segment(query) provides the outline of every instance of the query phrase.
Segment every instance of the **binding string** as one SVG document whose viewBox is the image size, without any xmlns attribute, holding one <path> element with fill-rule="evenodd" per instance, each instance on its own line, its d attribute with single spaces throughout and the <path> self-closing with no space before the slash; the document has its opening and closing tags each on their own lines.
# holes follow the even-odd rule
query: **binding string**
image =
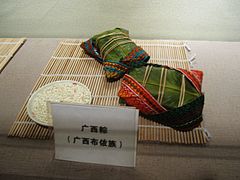
<svg viewBox="0 0 240 180">
<path fill-rule="evenodd" d="M 162 102 L 165 90 L 166 85 L 167 73 L 168 69 L 165 69 L 164 73 L 163 84 L 161 94 L 160 102 L 158 103 L 162 104 Z"/>
<path fill-rule="evenodd" d="M 130 40 L 129 37 L 123 37 L 119 36 L 121 37 L 118 36 L 114 37 L 108 40 L 100 49 L 100 54 L 102 57 L 103 53 L 107 47 L 110 47 L 108 46 L 114 42 L 116 42 L 116 41 L 125 39 Z"/>
<path fill-rule="evenodd" d="M 190 46 L 189 46 L 185 41 L 184 46 L 189 53 L 191 50 Z"/>
<path fill-rule="evenodd" d="M 96 39 L 96 47 L 98 44 L 100 39 L 114 35 L 124 35 L 124 36 L 128 35 L 122 32 L 116 32 L 118 33 L 114 32 L 112 33 L 106 34 L 101 36 L 97 38 Z"/>
<path fill-rule="evenodd" d="M 104 61 L 106 57 L 112 50 L 121 45 L 130 43 L 134 43 L 134 42 L 130 40 L 127 40 L 123 41 L 114 45 L 107 50 L 106 52 L 102 52 L 103 56 Z"/>
<path fill-rule="evenodd" d="M 181 107 L 183 105 L 185 96 L 185 76 L 186 75 L 182 74 L 182 78 L 181 89 L 179 99 L 178 107 Z"/>
<path fill-rule="evenodd" d="M 203 133 L 208 143 L 212 138 L 212 135 L 210 133 L 207 129 L 208 128 L 203 128 L 202 126 L 201 130 L 202 129 L 204 133 Z"/>
<path fill-rule="evenodd" d="M 145 87 L 148 80 L 153 66 L 150 66 L 148 65 L 145 70 L 145 72 L 143 80 L 143 87 Z"/>
<path fill-rule="evenodd" d="M 159 88 L 157 100 L 159 103 L 160 101 L 162 88 L 162 83 L 164 71 L 166 69 L 162 68 L 161 71 L 160 80 L 159 84 Z"/>
<path fill-rule="evenodd" d="M 191 68 L 193 68 L 193 64 L 195 60 L 196 62 L 196 54 L 195 54 L 190 58 L 188 59 L 190 60 L 188 60 L 190 64 Z"/>
</svg>

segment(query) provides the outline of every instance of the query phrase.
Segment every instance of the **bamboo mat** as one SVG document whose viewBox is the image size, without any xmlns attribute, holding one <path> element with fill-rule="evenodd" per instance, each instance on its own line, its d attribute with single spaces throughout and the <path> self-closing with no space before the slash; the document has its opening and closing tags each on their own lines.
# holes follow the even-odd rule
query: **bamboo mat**
<svg viewBox="0 0 240 180">
<path fill-rule="evenodd" d="M 18 38 L 14 39 L 10 38 L 0 38 L 0 74 L 4 68 L 8 63 L 10 60 L 21 46 L 25 41 L 27 39 L 23 38 Z"/>
<path fill-rule="evenodd" d="M 33 88 L 32 93 L 42 86 L 48 83 L 59 80 L 73 80 L 78 81 L 86 85 L 90 90 L 92 92 L 93 98 L 92 104 L 99 105 L 119 106 L 117 93 L 120 87 L 121 81 L 110 83 L 107 82 L 104 74 L 102 65 L 84 53 L 80 46 L 82 40 L 74 40 L 65 40 L 60 43 Z M 192 131 L 186 132 L 180 132 L 173 129 L 139 117 L 138 141 L 145 142 L 177 143 L 180 144 L 207 144 L 207 137 L 202 125 Z M 167 65 L 173 67 L 180 67 L 186 69 L 190 69 L 185 43 L 181 41 L 153 40 L 135 40 L 136 43 L 144 48 L 148 52 L 151 57 L 150 62 L 160 64 Z M 53 129 L 39 125 L 32 121 L 28 116 L 26 110 L 26 104 L 31 94 L 30 94 L 18 115 L 9 132 L 9 136 L 39 139 L 53 139 Z"/>
</svg>

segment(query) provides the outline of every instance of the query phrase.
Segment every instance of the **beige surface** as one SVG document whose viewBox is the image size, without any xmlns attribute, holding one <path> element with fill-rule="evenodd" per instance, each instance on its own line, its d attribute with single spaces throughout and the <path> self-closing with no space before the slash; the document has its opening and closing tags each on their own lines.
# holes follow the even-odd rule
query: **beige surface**
<svg viewBox="0 0 240 180">
<path fill-rule="evenodd" d="M 83 37 L 87 38 L 103 31 L 117 27 L 122 27 L 130 30 L 131 37 L 142 39 L 181 39 L 204 40 L 231 41 L 240 41 L 240 0 L 145 0 L 68 0 L 42 0 L 38 1 L 28 0 L 0 0 L 0 36 L 9 37 L 23 36 L 32 37 L 67 37 L 76 38 Z"/>
<path fill-rule="evenodd" d="M 61 41 L 56 49 L 34 86 L 29 96 L 20 111 L 9 132 L 9 136 L 38 139 L 53 139 L 53 129 L 46 126 L 41 126 L 33 122 L 28 115 L 26 105 L 31 94 L 35 92 L 40 87 L 48 83 L 59 80 L 72 80 L 80 82 L 86 85 L 92 93 L 93 97 L 92 104 L 99 105 L 104 105 L 119 106 L 119 99 L 117 94 L 120 88 L 121 80 L 113 83 L 107 83 L 103 70 L 103 68 L 98 62 L 86 55 L 80 46 L 82 40 L 72 39 Z M 207 144 L 207 137 L 203 126 L 201 125 L 197 128 L 191 131 L 183 132 L 177 131 L 173 129 L 148 120 L 140 116 L 138 124 L 139 126 L 138 137 L 138 141 L 152 141 L 165 143 L 194 144 Z M 148 40 L 135 40 L 135 42 L 148 52 L 151 57 L 149 62 L 159 64 L 166 65 L 177 68 L 178 67 L 189 70 L 190 66 L 188 58 L 188 54 L 183 41 L 170 41 Z"/>
<path fill-rule="evenodd" d="M 205 73 L 203 85 L 206 96 L 206 101 L 204 109 L 204 113 L 205 125 L 212 135 L 212 139 L 207 147 L 154 144 L 138 144 L 137 155 L 137 165 L 136 169 L 96 165 L 53 160 L 54 148 L 53 141 L 34 140 L 13 138 L 7 138 L 7 134 L 9 129 L 24 101 L 30 92 L 33 85 L 60 40 L 58 39 L 29 39 L 13 58 L 13 59 L 0 76 L 0 125 L 0 179 L 87 179 L 192 179 L 240 179 L 240 130 L 239 132 L 240 123 L 239 119 L 240 115 L 240 96 L 239 92 L 240 84 L 240 71 L 239 67 L 240 53 L 240 43 L 224 42 L 217 42 L 191 41 L 192 52 L 197 54 L 197 60 L 195 66 L 201 68 Z"/>
</svg>

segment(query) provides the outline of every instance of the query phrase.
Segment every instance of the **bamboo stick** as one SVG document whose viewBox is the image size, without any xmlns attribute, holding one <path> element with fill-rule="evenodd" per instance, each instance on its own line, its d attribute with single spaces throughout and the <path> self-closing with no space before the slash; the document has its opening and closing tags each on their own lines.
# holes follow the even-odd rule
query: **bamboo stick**
<svg viewBox="0 0 240 180">
<path fill-rule="evenodd" d="M 22 45 L 25 41 L 26 40 L 25 38 L 17 39 L 11 39 L 5 38 L 7 39 L 0 38 L 0 42 L 6 43 L 8 42 L 10 43 L 14 42 L 17 44 L 1 44 L 0 47 L 0 55 L 5 57 L 1 59 L 0 64 L 0 74 L 1 72 L 7 64 L 17 51 Z"/>
</svg>

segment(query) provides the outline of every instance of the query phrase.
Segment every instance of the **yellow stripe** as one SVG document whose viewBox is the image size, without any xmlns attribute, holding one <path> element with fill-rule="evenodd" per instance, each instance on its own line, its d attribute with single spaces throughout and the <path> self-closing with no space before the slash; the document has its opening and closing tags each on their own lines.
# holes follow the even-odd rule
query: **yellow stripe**
<svg viewBox="0 0 240 180">
<path fill-rule="evenodd" d="M 179 98 L 178 107 L 182 106 L 181 105 L 183 92 L 183 87 L 184 75 L 182 75 L 182 78 L 180 91 Z"/>
<path fill-rule="evenodd" d="M 121 45 L 129 43 L 134 43 L 134 42 L 130 40 L 127 40 L 123 41 L 119 43 L 118 43 L 111 47 L 104 53 L 103 58 L 105 61 L 106 56 L 114 49 L 118 46 Z"/>
<path fill-rule="evenodd" d="M 116 36 L 110 39 L 105 43 L 103 43 L 105 44 L 101 47 L 100 52 L 101 57 L 103 53 L 107 47 L 109 47 L 110 44 L 118 40 L 123 39 L 129 39 L 129 37 L 126 37 Z"/>
<path fill-rule="evenodd" d="M 145 87 L 148 80 L 153 67 L 154 66 L 149 66 L 151 67 L 147 66 L 145 72 L 143 80 L 143 86 Z"/>
<path fill-rule="evenodd" d="M 143 82 L 142 83 L 144 87 L 145 85 L 145 84 L 147 73 L 149 66 L 147 65 L 144 73 Z"/>
<path fill-rule="evenodd" d="M 97 46 L 100 39 L 110 36 L 115 35 L 123 35 L 127 36 L 128 35 L 122 32 L 117 32 L 119 33 L 114 32 L 112 33 L 107 34 L 97 37 L 96 40 L 96 46 Z"/>
<path fill-rule="evenodd" d="M 165 69 L 164 78 L 162 90 L 161 95 L 160 104 L 162 104 L 162 102 L 165 90 L 166 83 L 167 75 L 167 71 L 169 70 Z"/>
<path fill-rule="evenodd" d="M 148 73 L 146 78 L 145 81 L 145 86 L 148 80 L 153 66 L 150 66 L 149 70 L 148 68 Z"/>
<path fill-rule="evenodd" d="M 182 80 L 180 92 L 179 99 L 178 107 L 182 106 L 184 102 L 185 94 L 185 77 L 186 76 L 182 75 Z"/>
<path fill-rule="evenodd" d="M 183 87 L 182 98 L 181 107 L 184 103 L 185 95 L 185 88 L 186 90 L 185 81 L 185 77 L 184 75 L 183 82 Z"/>
<path fill-rule="evenodd" d="M 162 87 L 162 82 L 164 70 L 164 69 L 163 67 L 161 73 L 160 77 L 159 88 L 157 101 L 159 102 L 160 100 L 161 91 Z"/>
</svg>

